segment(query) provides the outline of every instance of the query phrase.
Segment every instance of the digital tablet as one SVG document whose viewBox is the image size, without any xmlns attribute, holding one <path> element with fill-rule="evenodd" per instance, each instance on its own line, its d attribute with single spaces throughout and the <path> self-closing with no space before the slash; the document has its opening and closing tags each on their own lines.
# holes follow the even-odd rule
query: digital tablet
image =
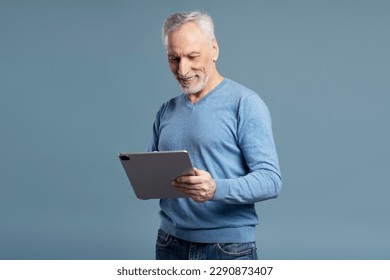
<svg viewBox="0 0 390 280">
<path fill-rule="evenodd" d="M 135 153 L 121 153 L 118 156 L 137 198 L 142 199 L 178 198 L 183 197 L 187 197 L 186 194 L 176 189 L 171 185 L 171 181 L 181 175 L 193 175 L 193 168 L 187 151 L 169 151 L 157 152 Z"/>
</svg>

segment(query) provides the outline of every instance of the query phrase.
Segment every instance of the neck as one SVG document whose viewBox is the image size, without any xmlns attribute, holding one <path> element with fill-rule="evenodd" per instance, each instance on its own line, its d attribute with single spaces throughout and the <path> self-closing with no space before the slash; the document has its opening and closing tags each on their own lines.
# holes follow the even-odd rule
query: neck
<svg viewBox="0 0 390 280">
<path fill-rule="evenodd" d="M 215 71 L 214 75 L 213 75 L 205 88 L 199 92 L 194 94 L 188 94 L 187 96 L 190 101 L 194 104 L 200 100 L 208 94 L 216 87 L 221 83 L 224 78 L 222 75 L 220 75 L 215 69 Z"/>
</svg>

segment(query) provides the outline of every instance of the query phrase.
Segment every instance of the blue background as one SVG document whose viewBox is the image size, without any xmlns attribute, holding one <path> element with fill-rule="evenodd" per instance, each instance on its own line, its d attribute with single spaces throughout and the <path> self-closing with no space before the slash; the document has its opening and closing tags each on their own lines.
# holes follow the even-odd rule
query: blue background
<svg viewBox="0 0 390 280">
<path fill-rule="evenodd" d="M 199 9 L 207 12 L 214 18 L 220 49 L 218 68 L 222 74 L 258 92 L 268 105 L 273 118 L 274 133 L 284 179 L 283 190 L 278 199 L 256 204 L 261 221 L 256 234 L 260 257 L 266 259 L 390 259 L 390 190 L 388 181 L 390 149 L 389 113 L 390 93 L 390 1 L 380 1 L 79 1 L 0 1 L 0 259 L 153 259 L 155 237 L 159 222 L 157 201 L 141 201 L 136 199 L 117 158 L 119 152 L 143 151 L 149 141 L 155 114 L 161 103 L 181 93 L 169 70 L 160 38 L 161 25 L 165 17 L 172 12 Z"/>
</svg>

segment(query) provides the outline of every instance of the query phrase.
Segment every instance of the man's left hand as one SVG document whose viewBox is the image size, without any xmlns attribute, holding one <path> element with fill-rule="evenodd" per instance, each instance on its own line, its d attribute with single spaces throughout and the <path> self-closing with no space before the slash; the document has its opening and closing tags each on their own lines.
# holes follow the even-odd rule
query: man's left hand
<svg viewBox="0 0 390 280">
<path fill-rule="evenodd" d="M 216 184 L 209 172 L 195 168 L 194 169 L 194 175 L 184 176 L 177 177 L 176 179 L 171 182 L 174 187 L 185 193 L 196 202 L 204 202 L 212 199 L 215 193 L 216 189 Z"/>
</svg>

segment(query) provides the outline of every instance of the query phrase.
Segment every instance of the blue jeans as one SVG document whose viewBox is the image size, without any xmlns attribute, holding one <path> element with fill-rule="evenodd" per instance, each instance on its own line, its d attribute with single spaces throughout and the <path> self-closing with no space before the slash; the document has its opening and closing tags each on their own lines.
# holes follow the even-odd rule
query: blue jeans
<svg viewBox="0 0 390 280">
<path fill-rule="evenodd" d="M 159 228 L 156 245 L 156 260 L 257 260 L 256 242 L 242 243 L 196 243 L 183 240 L 173 236 L 160 229 Z"/>
</svg>

